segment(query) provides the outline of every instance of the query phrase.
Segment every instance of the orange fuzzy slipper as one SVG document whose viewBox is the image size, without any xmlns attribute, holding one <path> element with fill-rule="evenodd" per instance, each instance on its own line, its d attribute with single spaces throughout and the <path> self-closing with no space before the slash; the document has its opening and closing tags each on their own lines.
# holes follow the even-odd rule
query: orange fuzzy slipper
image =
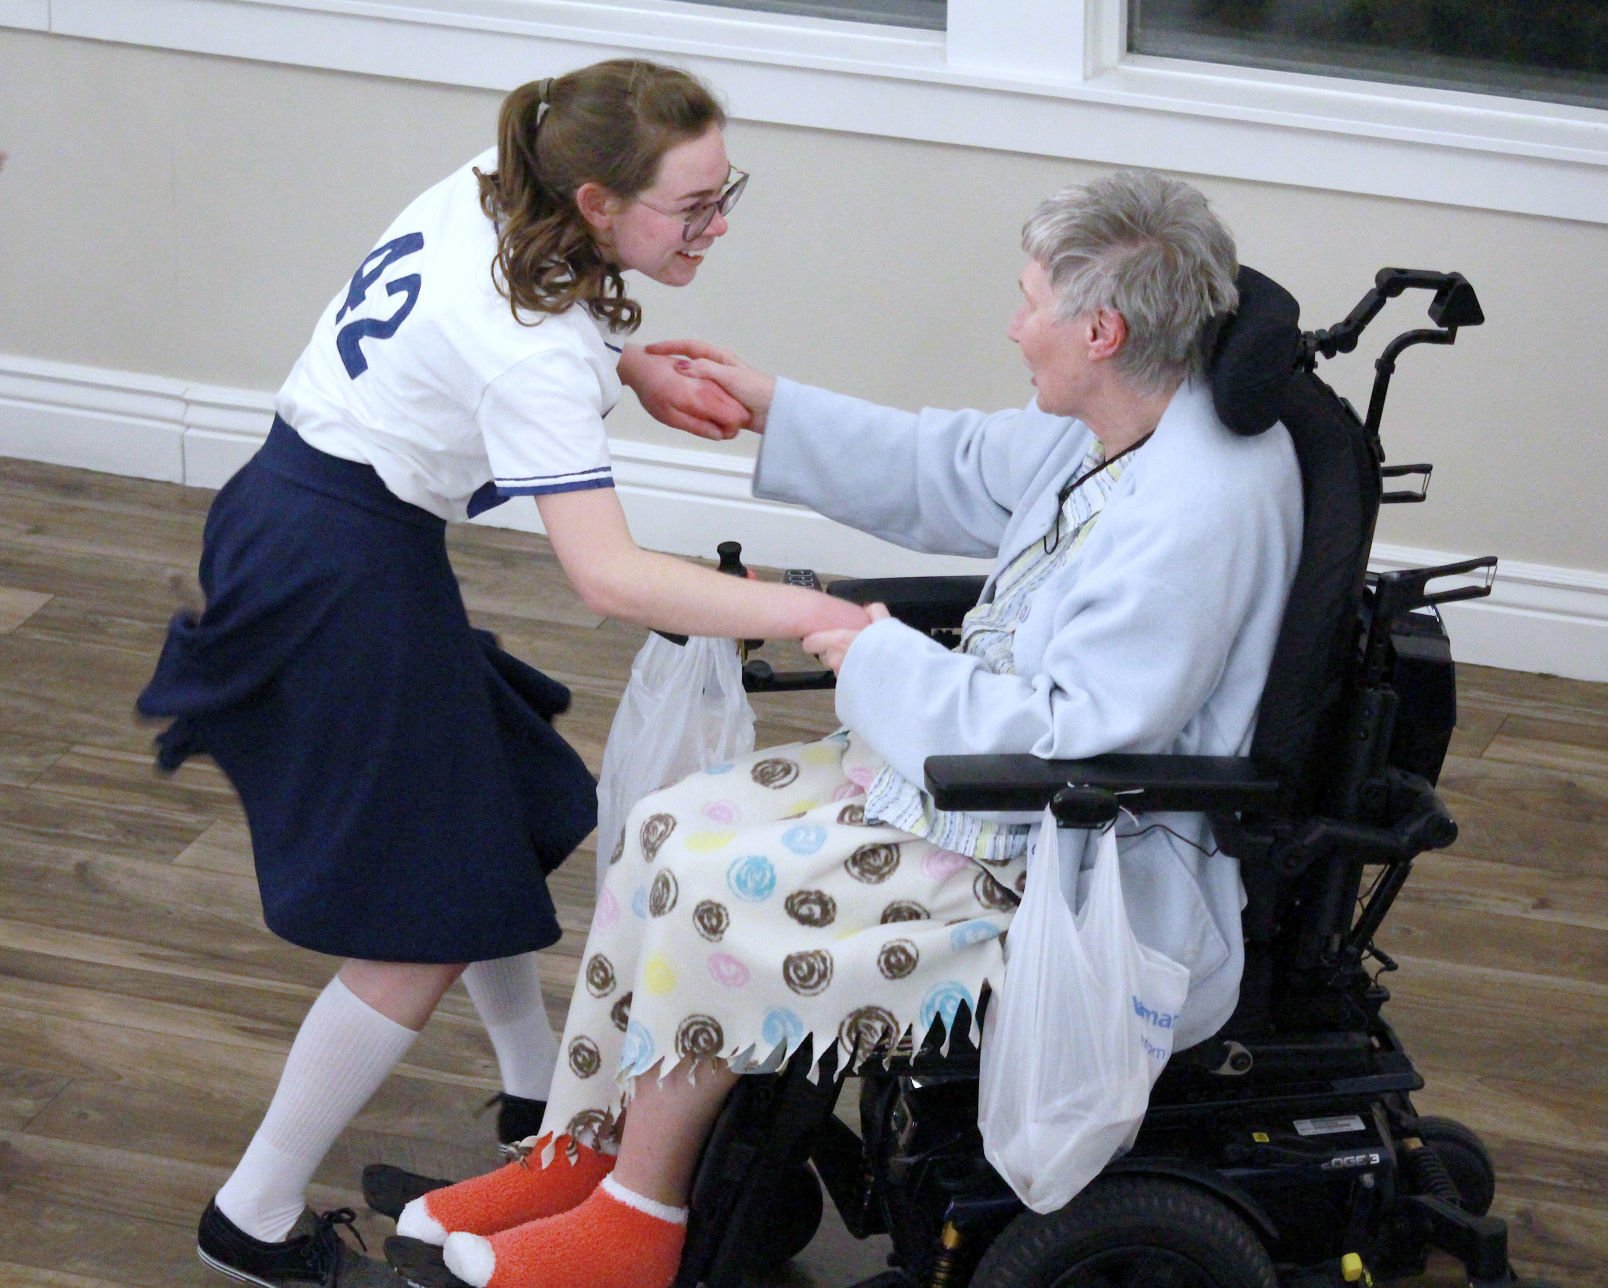
<svg viewBox="0 0 1608 1288">
<path fill-rule="evenodd" d="M 677 1274 L 686 1233 L 686 1209 L 665 1206 L 629 1191 L 609 1177 L 579 1206 L 561 1215 L 529 1223 L 488 1237 L 456 1232 L 447 1239 L 443 1253 L 448 1270 L 475 1288 L 670 1288 Z"/>
<path fill-rule="evenodd" d="M 495 1171 L 431 1191 L 408 1203 L 397 1218 L 397 1234 L 439 1245 L 454 1231 L 486 1236 L 568 1211 L 583 1201 L 614 1168 L 615 1159 L 560 1136 L 552 1162 L 543 1168 L 538 1157 L 547 1140 L 540 1141 L 522 1157 Z"/>
</svg>

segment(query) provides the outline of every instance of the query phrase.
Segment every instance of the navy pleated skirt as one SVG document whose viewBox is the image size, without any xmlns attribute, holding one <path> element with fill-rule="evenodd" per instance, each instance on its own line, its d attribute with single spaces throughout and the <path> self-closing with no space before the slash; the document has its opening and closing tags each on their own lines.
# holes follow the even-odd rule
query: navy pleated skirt
<svg viewBox="0 0 1608 1288">
<path fill-rule="evenodd" d="M 497 648 L 494 638 L 471 627 L 446 553 L 444 521 L 391 495 L 372 468 L 319 453 L 277 418 L 266 445 L 218 494 L 207 520 L 200 573 L 207 608 L 174 619 L 153 678 L 136 703 L 141 714 L 173 721 L 158 739 L 158 764 L 173 770 L 191 753 L 210 753 L 236 787 L 247 815 L 267 926 L 292 943 L 321 952 L 376 960 L 450 962 L 485 960 L 545 947 L 560 935 L 545 877 L 595 826 L 595 780 L 550 722 L 570 700 L 566 688 Z"/>
</svg>

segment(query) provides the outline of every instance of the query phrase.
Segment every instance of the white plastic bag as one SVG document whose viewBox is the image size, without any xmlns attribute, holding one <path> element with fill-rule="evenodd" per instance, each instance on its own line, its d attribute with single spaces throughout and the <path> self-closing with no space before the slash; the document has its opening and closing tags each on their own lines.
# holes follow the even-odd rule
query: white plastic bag
<svg viewBox="0 0 1608 1288">
<path fill-rule="evenodd" d="M 1135 940 L 1124 908 L 1114 830 L 1061 833 L 1048 810 L 1029 860 L 1025 893 L 1008 931 L 1005 975 L 989 1006 L 982 1044 L 979 1121 L 987 1157 L 1026 1205 L 1042 1214 L 1060 1209 L 1133 1142 L 1146 1109 L 1151 1087 L 1171 1054 L 1173 1034 L 1188 985 L 1187 968 Z M 1083 847 L 1095 847 L 1094 866 L 1077 881 Z M 1086 888 L 1082 906 L 1074 913 L 1065 890 Z M 1070 867 L 1065 882 L 1059 865 L 1063 837 Z"/>
<path fill-rule="evenodd" d="M 753 751 L 755 716 L 742 686 L 741 663 L 734 640 L 692 636 L 683 646 L 652 632 L 632 663 L 631 676 L 614 718 L 604 752 L 598 786 L 597 887 L 601 890 L 608 865 L 621 839 L 629 811 L 640 798 L 707 767 Z"/>
</svg>

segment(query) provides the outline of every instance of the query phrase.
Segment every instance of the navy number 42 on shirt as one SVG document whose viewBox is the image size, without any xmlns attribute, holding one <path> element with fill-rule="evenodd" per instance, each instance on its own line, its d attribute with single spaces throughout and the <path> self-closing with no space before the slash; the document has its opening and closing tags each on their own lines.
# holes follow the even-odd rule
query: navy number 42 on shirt
<svg viewBox="0 0 1608 1288">
<path fill-rule="evenodd" d="M 349 377 L 355 380 L 368 369 L 368 362 L 360 346 L 365 339 L 382 340 L 392 337 L 416 305 L 422 288 L 422 277 L 417 273 L 411 273 L 387 282 L 386 293 L 391 296 L 405 296 L 395 310 L 385 318 L 364 317 L 341 326 L 336 335 L 337 348 Z M 415 232 L 394 239 L 374 249 L 364 260 L 352 278 L 346 299 L 335 320 L 337 326 L 356 308 L 363 303 L 370 290 L 386 271 L 396 262 L 421 250 L 425 245 L 423 234 Z"/>
</svg>

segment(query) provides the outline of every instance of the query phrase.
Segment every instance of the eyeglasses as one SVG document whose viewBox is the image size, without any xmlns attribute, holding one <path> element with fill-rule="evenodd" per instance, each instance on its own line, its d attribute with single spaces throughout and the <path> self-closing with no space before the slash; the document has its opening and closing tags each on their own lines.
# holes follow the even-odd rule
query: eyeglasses
<svg viewBox="0 0 1608 1288">
<path fill-rule="evenodd" d="M 662 210 L 636 197 L 637 202 L 668 218 L 679 218 L 684 220 L 682 238 L 684 242 L 690 242 L 701 236 L 711 224 L 717 213 L 725 217 L 733 209 L 745 189 L 749 173 L 731 166 L 729 173 L 735 177 L 716 200 L 700 203 L 680 212 Z"/>
</svg>

